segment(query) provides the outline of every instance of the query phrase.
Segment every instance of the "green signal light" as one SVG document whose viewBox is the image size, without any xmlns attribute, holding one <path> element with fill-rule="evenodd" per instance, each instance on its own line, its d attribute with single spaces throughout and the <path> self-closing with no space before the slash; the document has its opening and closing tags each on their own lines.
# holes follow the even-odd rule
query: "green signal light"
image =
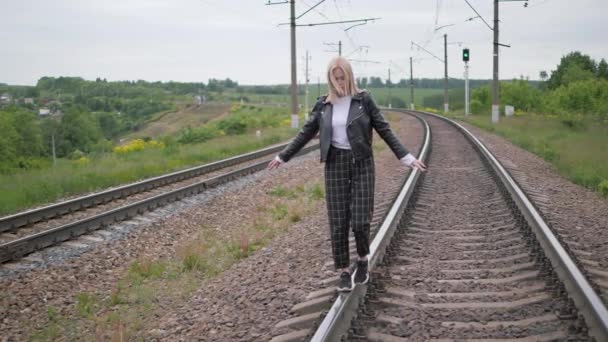
<svg viewBox="0 0 608 342">
<path fill-rule="evenodd" d="M 470 58 L 469 49 L 463 49 L 463 55 L 462 53 L 463 59 L 463 61 L 468 62 Z"/>
</svg>

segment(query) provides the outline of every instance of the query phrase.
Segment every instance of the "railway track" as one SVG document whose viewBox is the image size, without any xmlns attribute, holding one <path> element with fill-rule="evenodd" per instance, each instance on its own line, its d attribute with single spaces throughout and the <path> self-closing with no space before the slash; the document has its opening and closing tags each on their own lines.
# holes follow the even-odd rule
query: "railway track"
<svg viewBox="0 0 608 342">
<path fill-rule="evenodd" d="M 116 222 L 123 221 L 171 202 L 199 193 L 216 186 L 258 171 L 264 169 L 277 152 L 283 149 L 285 145 L 277 145 L 254 152 L 189 169 L 77 198 L 40 208 L 9 216 L 0 218 L 0 263 L 17 260 L 30 253 L 94 231 Z M 311 145 L 300 151 L 300 155 L 316 149 L 319 145 Z"/>
<path fill-rule="evenodd" d="M 458 125 L 430 115 L 423 115 L 433 130 L 419 156 L 426 159 L 430 171 L 423 176 L 417 171 L 412 172 L 379 228 L 371 247 L 370 265 L 373 280 L 366 286 L 357 286 L 351 293 L 338 295 L 333 290 L 332 278 L 325 281 L 326 288 L 310 294 L 306 301 L 293 307 L 294 317 L 279 323 L 283 333 L 272 338 L 277 342 L 302 340 L 323 341 L 500 341 L 608 340 L 608 311 L 583 272 L 541 217 L 521 189 L 483 145 Z"/>
</svg>

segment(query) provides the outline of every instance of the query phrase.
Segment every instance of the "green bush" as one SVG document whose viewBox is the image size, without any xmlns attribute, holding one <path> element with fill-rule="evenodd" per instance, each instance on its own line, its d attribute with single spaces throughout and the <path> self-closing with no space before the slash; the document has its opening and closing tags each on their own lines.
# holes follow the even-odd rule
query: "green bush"
<svg viewBox="0 0 608 342">
<path fill-rule="evenodd" d="M 177 142 L 181 144 L 190 144 L 203 142 L 211 139 L 215 137 L 219 136 L 219 131 L 215 127 L 211 126 L 203 126 L 195 129 L 191 127 L 187 127 L 186 129 L 182 130 L 177 139 Z"/>
<path fill-rule="evenodd" d="M 76 160 L 86 156 L 87 155 L 83 152 L 77 149 L 73 151 L 68 155 L 68 159 L 72 160 Z"/>
<path fill-rule="evenodd" d="M 471 113 L 476 114 L 483 114 L 486 110 L 487 108 L 489 111 L 489 107 L 484 106 L 479 100 L 475 99 L 470 101 L 470 107 Z"/>
<path fill-rule="evenodd" d="M 542 94 L 540 90 L 531 85 L 528 81 L 522 80 L 515 80 L 511 81 L 504 81 L 500 82 L 500 94 L 501 112 L 504 113 L 504 105 L 510 105 L 514 106 L 516 110 L 532 111 L 536 111 L 540 110 Z M 480 113 L 489 112 L 491 107 L 491 100 L 490 85 L 473 89 L 471 97 L 471 111 L 476 114 Z"/>
<path fill-rule="evenodd" d="M 598 190 L 602 196 L 607 197 L 608 199 L 608 179 L 605 179 L 601 181 L 598 186 Z"/>
<path fill-rule="evenodd" d="M 511 105 L 520 110 L 536 112 L 540 109 L 540 106 L 542 95 L 540 90 L 534 87 L 528 82 L 524 80 L 515 80 L 511 82 L 501 82 L 500 87 L 500 102 L 504 105 Z M 504 108 L 501 108 L 501 112 L 504 112 Z"/>
<path fill-rule="evenodd" d="M 225 119 L 218 122 L 217 127 L 218 128 L 223 131 L 228 135 L 236 135 L 245 133 L 248 127 L 246 122 L 242 121 L 243 118 L 233 117 L 231 118 Z"/>
<path fill-rule="evenodd" d="M 401 98 L 399 97 L 391 97 L 391 104 L 392 108 L 407 108 L 406 102 Z"/>
<path fill-rule="evenodd" d="M 603 79 L 590 79 L 588 80 L 573 82 L 558 88 L 546 94 L 543 106 L 544 111 L 562 116 L 573 115 L 570 113 L 582 113 L 580 114 L 595 116 L 603 120 L 608 119 L 608 81 Z"/>
<path fill-rule="evenodd" d="M 576 130 L 580 130 L 584 128 L 585 126 L 584 116 L 578 113 L 567 112 L 562 114 L 559 117 L 560 122 L 565 126 L 571 129 Z"/>
<path fill-rule="evenodd" d="M 28 170 L 41 169 L 50 167 L 51 163 L 51 161 L 47 159 L 39 158 L 19 158 L 17 161 L 17 167 L 22 170 Z"/>
</svg>

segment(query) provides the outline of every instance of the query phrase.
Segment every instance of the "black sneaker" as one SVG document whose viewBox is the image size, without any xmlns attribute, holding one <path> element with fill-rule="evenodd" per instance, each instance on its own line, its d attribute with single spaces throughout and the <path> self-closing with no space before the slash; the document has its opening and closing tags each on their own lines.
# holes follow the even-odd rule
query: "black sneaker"
<svg viewBox="0 0 608 342">
<path fill-rule="evenodd" d="M 357 267 L 354 274 L 354 283 L 357 284 L 366 284 L 369 280 L 370 277 L 368 267 L 368 261 L 367 259 L 362 261 L 360 260 L 357 261 Z"/>
<path fill-rule="evenodd" d="M 353 288 L 353 284 L 351 279 L 351 275 L 347 272 L 342 272 L 337 289 L 337 291 L 342 292 L 347 292 L 352 290 Z"/>
</svg>

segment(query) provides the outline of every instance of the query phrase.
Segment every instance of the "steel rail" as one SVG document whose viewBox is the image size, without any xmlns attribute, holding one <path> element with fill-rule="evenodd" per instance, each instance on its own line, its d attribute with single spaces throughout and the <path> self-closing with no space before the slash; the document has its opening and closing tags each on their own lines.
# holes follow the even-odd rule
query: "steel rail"
<svg viewBox="0 0 608 342">
<path fill-rule="evenodd" d="M 444 120 L 452 124 L 468 137 L 488 161 L 499 177 L 534 233 L 542 248 L 559 278 L 563 283 L 578 310 L 582 314 L 589 329 L 589 335 L 593 337 L 598 341 L 608 341 L 608 311 L 598 294 L 594 290 L 587 279 L 566 250 L 523 191 L 492 153 L 468 130 L 457 122 L 435 114 L 421 112 Z"/>
<path fill-rule="evenodd" d="M 256 151 L 191 168 L 144 180 L 134 183 L 80 197 L 38 208 L 0 218 L 0 233 L 8 231 L 37 222 L 63 215 L 97 205 L 153 189 L 165 185 L 194 177 L 230 166 L 261 157 L 282 150 L 287 144 L 281 144 Z"/>
<path fill-rule="evenodd" d="M 367 291 L 367 285 L 357 285 L 351 292 L 340 294 L 327 313 L 310 341 L 318 342 L 323 341 L 340 341 L 342 337 L 347 331 L 354 316 L 357 308 L 360 302 L 364 297 Z M 413 169 L 402 188 L 370 245 L 369 264 L 369 271 L 373 270 L 376 265 L 381 262 L 387 247 L 392 237 L 412 195 L 415 186 L 420 176 L 420 170 Z M 431 133 L 428 123 L 418 116 L 413 115 L 422 122 L 425 129 L 424 142 L 419 154 L 419 159 L 423 160 L 427 160 L 429 154 Z"/>
<path fill-rule="evenodd" d="M 189 185 L 117 208 L 83 219 L 28 236 L 0 245 L 0 263 L 16 259 L 40 249 L 48 247 L 117 222 L 124 220 L 166 204 L 203 191 L 243 176 L 265 169 L 271 158 L 250 166 Z M 303 148 L 297 155 L 305 154 L 318 148 L 318 144 Z"/>
</svg>

